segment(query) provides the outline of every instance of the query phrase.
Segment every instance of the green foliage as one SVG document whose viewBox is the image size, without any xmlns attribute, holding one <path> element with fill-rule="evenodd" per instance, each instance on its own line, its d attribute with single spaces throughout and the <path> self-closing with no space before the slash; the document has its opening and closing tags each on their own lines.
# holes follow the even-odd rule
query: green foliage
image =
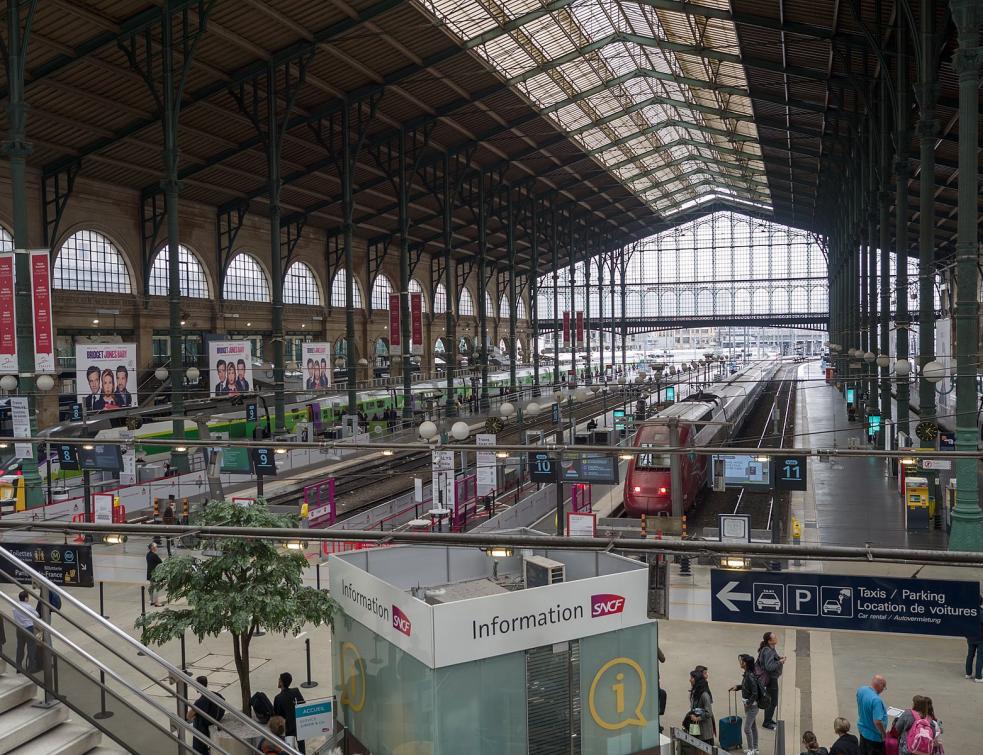
<svg viewBox="0 0 983 755">
<path fill-rule="evenodd" d="M 187 607 L 166 608 L 139 618 L 136 624 L 144 643 L 160 645 L 189 632 L 201 640 L 206 636 L 217 636 L 224 630 L 230 631 L 237 642 L 248 641 L 259 626 L 268 632 L 297 635 L 307 624 L 332 624 L 338 605 L 328 594 L 302 584 L 302 573 L 308 562 L 301 553 L 283 550 L 282 541 L 235 538 L 223 538 L 201 543 L 196 554 L 170 557 L 154 571 L 153 583 L 164 591 L 170 601 L 187 600 Z M 301 532 L 295 529 L 296 518 L 271 512 L 263 500 L 245 507 L 223 501 L 208 503 L 193 525 L 292 529 L 284 534 L 284 540 L 296 539 Z"/>
</svg>

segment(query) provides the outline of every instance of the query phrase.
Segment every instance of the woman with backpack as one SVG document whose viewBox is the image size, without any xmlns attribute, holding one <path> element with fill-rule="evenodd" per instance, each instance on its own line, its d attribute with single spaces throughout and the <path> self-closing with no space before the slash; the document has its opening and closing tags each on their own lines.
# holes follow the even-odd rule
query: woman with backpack
<svg viewBox="0 0 983 755">
<path fill-rule="evenodd" d="M 758 755 L 758 742 L 757 717 L 759 710 L 770 702 L 767 692 L 754 673 L 755 659 L 748 654 L 739 654 L 739 663 L 743 674 L 741 683 L 730 688 L 730 691 L 740 691 L 744 707 L 744 718 L 743 731 L 747 746 L 746 755 Z"/>
<path fill-rule="evenodd" d="M 712 707 L 713 698 L 709 688 L 707 677 L 702 671 L 696 670 L 690 672 L 690 710 L 684 720 L 684 727 L 688 733 L 700 740 L 712 745 L 716 735 L 716 724 Z"/>
<path fill-rule="evenodd" d="M 762 641 L 759 645 L 755 668 L 755 674 L 767 690 L 770 700 L 770 704 L 764 708 L 764 718 L 762 726 L 767 729 L 775 729 L 774 715 L 778 704 L 779 687 L 778 680 L 782 673 L 786 657 L 778 655 L 777 646 L 778 639 L 776 633 L 768 631 L 764 633 Z"/>
<path fill-rule="evenodd" d="M 898 755 L 939 755 L 943 753 L 941 742 L 942 728 L 935 716 L 931 698 L 915 694 L 912 701 L 912 707 L 897 718 L 892 726 L 891 734 L 898 739 Z"/>
</svg>

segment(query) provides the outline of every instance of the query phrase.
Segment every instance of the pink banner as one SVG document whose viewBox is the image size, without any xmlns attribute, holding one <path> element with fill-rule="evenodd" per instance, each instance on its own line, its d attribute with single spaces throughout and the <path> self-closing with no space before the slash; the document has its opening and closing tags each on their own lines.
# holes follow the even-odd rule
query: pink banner
<svg viewBox="0 0 983 755">
<path fill-rule="evenodd" d="M 584 311 L 576 311 L 576 337 L 578 346 L 584 344 Z"/>
<path fill-rule="evenodd" d="M 562 340 L 564 346 L 570 346 L 570 313 L 567 311 L 563 311 L 563 335 Z"/>
<path fill-rule="evenodd" d="M 55 371 L 54 333 L 52 315 L 50 263 L 49 252 L 45 250 L 31 250 L 30 257 L 32 304 L 35 351 L 35 372 L 50 373 Z"/>
<path fill-rule="evenodd" d="M 411 321 L 411 354 L 423 354 L 423 332 L 422 309 L 422 293 L 410 293 L 410 299 Z"/>
<path fill-rule="evenodd" d="M 391 293 L 389 296 L 389 331 L 390 355 L 399 355 L 402 353 L 401 348 L 401 296 L 397 293 Z"/>
<path fill-rule="evenodd" d="M 14 281 L 15 277 L 15 255 L 11 253 L 0 254 L 0 371 L 17 373 L 18 369 L 16 329 L 16 310 Z"/>
</svg>

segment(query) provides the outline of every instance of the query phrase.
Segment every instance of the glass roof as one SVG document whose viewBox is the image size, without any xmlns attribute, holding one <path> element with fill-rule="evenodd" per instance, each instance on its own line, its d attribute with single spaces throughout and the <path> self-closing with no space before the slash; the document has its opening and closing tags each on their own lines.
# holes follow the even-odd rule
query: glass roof
<svg viewBox="0 0 983 755">
<path fill-rule="evenodd" d="M 424 6 L 469 48 L 484 58 L 506 81 L 658 213 L 664 217 L 721 199 L 770 210 L 771 201 L 734 25 L 728 20 L 699 18 L 626 0 L 422 0 Z M 701 0 L 701 4 L 729 11 L 729 0 Z"/>
</svg>

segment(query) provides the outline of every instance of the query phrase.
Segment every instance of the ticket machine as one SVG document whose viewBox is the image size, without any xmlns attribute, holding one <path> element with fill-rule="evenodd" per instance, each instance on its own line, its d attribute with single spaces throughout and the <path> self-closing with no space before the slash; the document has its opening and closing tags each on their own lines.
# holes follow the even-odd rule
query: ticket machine
<svg viewBox="0 0 983 755">
<path fill-rule="evenodd" d="M 927 478 L 919 476 L 908 476 L 905 480 L 905 513 L 907 530 L 928 530 L 930 526 L 930 504 L 929 487 Z"/>
</svg>

